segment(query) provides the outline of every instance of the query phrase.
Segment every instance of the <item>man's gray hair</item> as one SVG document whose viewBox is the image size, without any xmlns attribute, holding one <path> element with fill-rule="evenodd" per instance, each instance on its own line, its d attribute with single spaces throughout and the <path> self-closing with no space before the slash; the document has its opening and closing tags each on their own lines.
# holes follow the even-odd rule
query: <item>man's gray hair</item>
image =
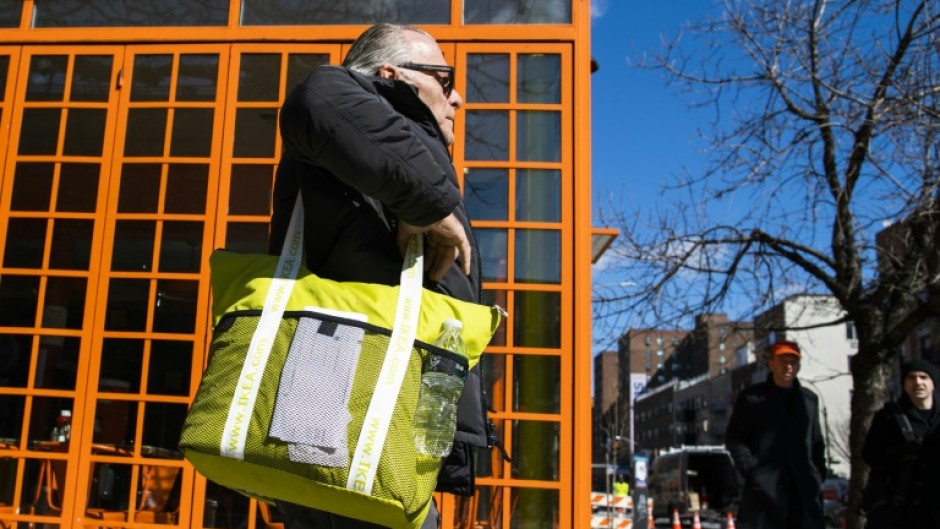
<svg viewBox="0 0 940 529">
<path fill-rule="evenodd" d="M 384 23 L 380 23 L 372 26 L 363 33 L 353 42 L 349 52 L 343 62 L 343 66 L 365 75 L 376 75 L 380 67 L 385 64 L 397 65 L 409 62 L 410 58 L 410 51 L 404 36 L 404 31 L 412 31 L 426 35 L 430 37 L 428 33 L 414 26 Z"/>
</svg>

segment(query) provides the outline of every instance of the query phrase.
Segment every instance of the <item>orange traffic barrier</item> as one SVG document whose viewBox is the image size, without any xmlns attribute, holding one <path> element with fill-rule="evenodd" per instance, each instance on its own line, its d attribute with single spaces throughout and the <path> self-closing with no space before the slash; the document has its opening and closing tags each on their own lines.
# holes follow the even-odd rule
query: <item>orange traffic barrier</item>
<svg viewBox="0 0 940 529">
<path fill-rule="evenodd" d="M 727 522 L 725 528 L 726 529 L 736 529 L 735 523 L 733 515 L 729 512 L 727 515 Z"/>
<path fill-rule="evenodd" d="M 677 509 L 674 509 L 673 513 L 672 524 L 672 529 L 682 529 L 681 523 L 679 518 L 679 514 Z"/>
<path fill-rule="evenodd" d="M 651 497 L 647 499 L 648 526 L 648 529 L 655 529 L 655 524 L 653 512 L 653 500 Z"/>
<path fill-rule="evenodd" d="M 696 510 L 697 511 L 693 511 L 693 518 L 692 529 L 702 529 L 698 511 Z"/>
</svg>

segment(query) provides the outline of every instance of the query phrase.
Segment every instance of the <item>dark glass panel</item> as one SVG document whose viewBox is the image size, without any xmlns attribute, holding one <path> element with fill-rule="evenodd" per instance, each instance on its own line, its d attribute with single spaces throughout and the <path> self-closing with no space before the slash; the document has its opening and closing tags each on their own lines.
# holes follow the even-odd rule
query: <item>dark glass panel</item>
<svg viewBox="0 0 940 529">
<path fill-rule="evenodd" d="M 10 59 L 9 55 L 0 55 L 0 102 L 4 101 L 7 83 L 7 79 Z M 2 19 L 3 14 L 0 14 L 0 19 Z M 4 0 L 0 0 L 1 5 Z"/>
<path fill-rule="evenodd" d="M 233 215 L 269 215 L 271 211 L 271 198 L 274 167 L 270 165 L 263 165 L 233 164 L 231 174 L 231 184 L 228 214 Z"/>
<path fill-rule="evenodd" d="M 98 391 L 112 393 L 138 393 L 140 389 L 142 368 L 143 364 L 144 341 L 137 339 L 125 339 L 105 338 L 102 345 L 100 370 L 98 384 Z"/>
<path fill-rule="evenodd" d="M 517 116 L 517 145 L 516 158 L 520 161 L 539 161 L 556 162 L 561 160 L 561 112 L 547 111 L 518 111 Z"/>
<path fill-rule="evenodd" d="M 36 0 L 32 27 L 113 27 L 194 26 L 227 26 L 230 0 L 162 0 L 158 2 L 146 2 L 138 0 L 111 0 L 104 2 L 85 0 Z"/>
<path fill-rule="evenodd" d="M 329 64 L 329 54 L 288 54 L 288 68 L 286 84 L 286 93 L 289 93 L 294 87 L 317 67 L 321 65 Z"/>
<path fill-rule="evenodd" d="M 145 408 L 141 451 L 144 456 L 153 457 L 173 458 L 180 457 L 177 451 L 183 423 L 188 409 L 187 405 L 183 404 L 157 403 L 146 403 Z M 178 468 L 173 470 L 178 473 Z"/>
<path fill-rule="evenodd" d="M 199 272 L 201 259 L 203 232 L 203 222 L 181 222 L 165 221 L 163 224 L 162 239 L 160 247 L 159 266 L 158 270 L 162 272 Z"/>
<path fill-rule="evenodd" d="M 29 418 L 29 435 L 31 442 L 29 448 L 36 450 L 54 450 L 65 453 L 68 447 L 49 440 L 53 437 L 53 429 L 56 425 L 61 410 L 73 410 L 73 399 L 60 397 L 35 397 L 32 402 L 32 408 Z M 56 482 L 64 483 L 68 468 L 66 460 L 58 460 L 52 464 Z M 47 441 L 45 446 L 37 445 L 34 441 Z"/>
<path fill-rule="evenodd" d="M 513 488 L 511 492 L 511 504 L 516 508 L 509 510 L 510 529 L 538 529 L 555 526 L 559 516 L 559 491 L 555 489 Z M 533 440 L 534 442 L 545 443 L 545 440 Z M 536 456 L 535 460 L 541 459 Z M 526 439 L 531 438 L 526 435 Z"/>
<path fill-rule="evenodd" d="M 154 311 L 153 326 L 153 332 L 180 333 L 191 333 L 195 331 L 196 309 L 196 304 L 198 293 L 198 281 L 166 280 L 160 280 L 157 285 L 156 307 Z"/>
<path fill-rule="evenodd" d="M 168 168 L 166 194 L 164 213 L 185 214 L 200 214 L 205 213 L 209 166 L 205 164 L 170 164 Z"/>
<path fill-rule="evenodd" d="M 79 55 L 75 57 L 70 97 L 70 101 L 84 101 L 103 102 L 108 101 L 111 92 L 112 84 L 111 80 L 113 57 L 109 55 Z"/>
<path fill-rule="evenodd" d="M 74 390 L 76 385 L 78 353 L 81 345 L 81 340 L 76 337 L 49 336 L 39 336 L 39 346 L 37 354 L 36 371 L 34 383 L 37 388 L 44 388 L 66 390 Z"/>
<path fill-rule="evenodd" d="M 88 281 L 83 277 L 63 277 L 51 276 L 48 280 L 44 303 L 42 326 L 50 328 L 82 329 Z M 61 341 L 61 338 L 46 337 L 39 344 L 44 345 L 47 341 L 53 339 Z"/>
<path fill-rule="evenodd" d="M 491 407 L 498 412 L 505 411 L 505 402 L 503 397 L 498 399 L 493 396 L 505 396 L 507 390 L 505 376 L 506 378 L 506 355 L 499 353 L 488 353 L 481 356 L 482 371 L 484 379 L 483 384 Z"/>
<path fill-rule="evenodd" d="M 48 220 L 44 219 L 18 218 L 10 218 L 8 225 L 3 266 L 9 268 L 24 268 L 37 269 L 42 268 Z"/>
<path fill-rule="evenodd" d="M 0 0 L 0 27 L 9 28 L 19 27 L 20 23 L 23 4 L 24 4 L 22 0 Z M 0 90 L 0 94 L 2 94 L 3 90 Z"/>
<path fill-rule="evenodd" d="M 517 411 L 535 413 L 560 413 L 560 391 L 561 369 L 560 358 L 556 356 L 518 355 L 513 356 L 514 395 L 513 410 Z"/>
<path fill-rule="evenodd" d="M 472 103 L 509 103 L 509 89 L 510 63 L 508 54 L 468 54 L 467 58 L 466 93 L 466 101 Z"/>
<path fill-rule="evenodd" d="M 214 108 L 179 108 L 174 111 L 173 128 L 170 150 L 170 155 L 180 157 L 190 156 L 197 157 L 207 157 L 211 154 Z"/>
<path fill-rule="evenodd" d="M 118 206 L 118 213 L 156 213 L 160 196 L 161 174 L 162 168 L 161 164 L 129 164 L 125 163 L 122 167 Z"/>
<path fill-rule="evenodd" d="M 561 232 L 553 230 L 520 230 L 516 230 L 515 243 L 515 281 L 522 283 L 544 283 L 559 284 L 561 280 Z"/>
<path fill-rule="evenodd" d="M 517 103 L 541 103 L 556 104 L 561 103 L 561 57 L 556 54 L 519 54 L 517 64 L 518 80 Z"/>
<path fill-rule="evenodd" d="M 184 396 L 189 394 L 191 375 L 193 348 L 192 342 L 186 341 L 153 340 L 151 347 L 150 364 L 148 372 L 147 393 L 152 394 L 173 395 Z"/>
<path fill-rule="evenodd" d="M 516 220 L 524 221 L 561 222 L 561 171 L 548 169 L 519 169 L 516 173 Z"/>
<path fill-rule="evenodd" d="M 515 295 L 514 326 L 514 345 L 522 347 L 559 348 L 561 341 L 561 294 L 557 292 L 523 291 L 516 291 Z"/>
<path fill-rule="evenodd" d="M 242 54 L 239 72 L 238 101 L 243 102 L 262 101 L 277 102 L 280 96 L 279 91 L 281 64 L 281 54 Z"/>
<path fill-rule="evenodd" d="M 68 64 L 68 55 L 35 55 L 31 58 L 27 84 L 26 101 L 63 101 Z"/>
<path fill-rule="evenodd" d="M 4 439 L 4 442 L 15 447 L 23 447 L 23 434 L 22 422 L 25 410 L 25 396 L 9 395 L 0 395 L 0 438 Z M 11 484 L 15 482 L 15 461 L 11 458 L 0 458 L 0 474 L 6 482 Z M 0 500 L 10 506 L 13 501 L 14 486 L 6 486 L 0 490 Z"/>
<path fill-rule="evenodd" d="M 556 422 L 536 421 L 514 421 L 513 426 L 514 439 L 513 444 L 514 450 L 511 456 L 515 464 L 517 455 L 519 463 L 514 465 L 515 477 L 521 479 L 555 481 L 559 480 L 559 470 L 560 424 Z"/>
<path fill-rule="evenodd" d="M 74 219 L 56 219 L 53 226 L 53 235 L 49 261 L 49 267 L 55 269 L 80 270 L 88 270 L 90 263 L 90 256 L 94 225 L 94 220 Z"/>
<path fill-rule="evenodd" d="M 464 199 L 469 217 L 474 220 L 508 220 L 508 207 L 509 177 L 507 169 L 486 169 L 474 168 L 467 171 L 464 178 Z"/>
<path fill-rule="evenodd" d="M 260 223 L 231 222 L 227 224 L 226 233 L 226 239 L 224 248 L 230 251 L 246 253 L 267 253 L 268 226 L 268 222 Z"/>
<path fill-rule="evenodd" d="M 108 399 L 99 399 L 96 403 L 93 442 L 99 445 L 110 445 L 125 446 L 133 442 L 137 410 L 138 406 L 136 401 Z M 93 506 L 105 508 L 109 507 L 113 510 L 125 510 L 116 504 L 114 498 L 120 494 L 118 484 L 117 475 L 109 474 L 114 472 L 116 465 L 111 464 L 106 472 L 108 477 L 104 479 L 113 483 L 93 497 Z M 116 392 L 127 392 L 126 381 L 115 379 L 99 379 L 99 391 Z M 98 470 L 98 478 L 100 481 L 102 470 Z"/>
<path fill-rule="evenodd" d="M 156 224 L 152 221 L 119 220 L 115 223 L 115 228 L 111 269 L 115 271 L 133 271 L 138 272 L 151 270 L 154 245 Z"/>
<path fill-rule="evenodd" d="M 57 108 L 25 108 L 23 112 L 22 124 L 18 154 L 23 155 L 55 155 L 57 148 L 62 110 Z"/>
<path fill-rule="evenodd" d="M 55 167 L 53 163 L 18 162 L 16 168 L 12 198 L 10 207 L 12 211 L 49 211 L 51 203 L 51 194 Z"/>
<path fill-rule="evenodd" d="M 56 212 L 72 212 L 91 213 L 96 210 L 97 198 L 100 170 L 100 165 L 96 163 L 62 163 L 60 169 L 60 176 L 56 202 Z"/>
<path fill-rule="evenodd" d="M 168 114 L 168 110 L 164 108 L 130 108 L 128 114 L 124 152 L 125 156 L 163 156 L 164 152 L 165 139 Z"/>
<path fill-rule="evenodd" d="M 39 277 L 4 274 L 0 286 L 0 326 L 23 327 L 34 327 L 36 320 L 36 314 L 38 302 L 39 284 Z"/>
<path fill-rule="evenodd" d="M 277 109 L 245 108 L 239 108 L 236 112 L 235 134 L 233 157 L 253 158 L 257 157 L 264 158 L 273 157 L 275 152 L 275 141 L 277 133 Z"/>
<path fill-rule="evenodd" d="M 103 151 L 103 145 L 107 113 L 106 109 L 69 109 L 67 115 L 65 138 L 62 154 L 76 156 L 100 156 Z"/>
<path fill-rule="evenodd" d="M 27 384 L 29 371 L 33 339 L 33 335 L 12 334 L 0 333 L 0 358 L 4 359 L 0 373 L 0 387 L 12 387 L 25 388 Z M 0 405 L 0 417 L 5 412 Z M 3 428 L 4 421 L 0 420 L 0 429 Z M 17 436 L 5 436 L 9 437 L 19 437 Z"/>
<path fill-rule="evenodd" d="M 507 111 L 466 111 L 466 132 L 465 156 L 467 160 L 509 160 L 508 142 L 509 134 L 509 115 Z"/>
<path fill-rule="evenodd" d="M 150 281 L 145 279 L 133 279 L 111 278 L 108 290 L 108 300 L 106 308 L 106 316 L 105 329 L 117 331 L 145 331 L 148 306 L 148 298 L 150 287 Z"/>
<path fill-rule="evenodd" d="M 481 228 L 473 230 L 478 247 L 482 264 L 482 281 L 502 282 L 508 279 L 507 265 L 508 253 L 508 235 L 506 229 L 488 229 Z"/>
<path fill-rule="evenodd" d="M 176 95 L 176 101 L 215 101 L 217 93 L 219 60 L 218 54 L 182 54 L 179 61 Z"/>
<path fill-rule="evenodd" d="M 571 24 L 571 0 L 463 0 L 463 20 L 465 24 Z"/>
<path fill-rule="evenodd" d="M 418 24 L 449 24 L 451 20 L 449 2 L 438 0 L 325 0 L 243 0 L 241 25 L 246 26 L 269 25 L 319 25 L 342 24 L 371 24 L 380 22 Z"/>
<path fill-rule="evenodd" d="M 508 307 L 508 294 L 506 290 L 494 290 L 484 289 L 481 298 L 481 303 L 489 306 L 496 305 L 504 308 Z M 507 325 L 499 325 L 489 344 L 496 346 L 503 346 L 507 345 Z"/>
<path fill-rule="evenodd" d="M 134 102 L 151 101 L 169 101 L 170 85 L 173 62 L 173 56 L 165 54 L 157 55 L 137 55 L 134 59 L 130 100 Z"/>
</svg>

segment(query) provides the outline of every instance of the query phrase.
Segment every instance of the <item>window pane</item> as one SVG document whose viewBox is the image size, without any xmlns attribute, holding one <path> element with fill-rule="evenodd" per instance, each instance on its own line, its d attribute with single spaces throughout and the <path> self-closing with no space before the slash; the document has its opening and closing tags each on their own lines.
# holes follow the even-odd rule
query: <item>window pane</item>
<svg viewBox="0 0 940 529">
<path fill-rule="evenodd" d="M 227 224 L 226 240 L 224 248 L 230 251 L 246 253 L 267 253 L 268 223 L 251 223 L 233 222 Z"/>
<path fill-rule="evenodd" d="M 571 0 L 541 0 L 537 1 L 527 0 L 464 0 L 464 23 L 469 24 L 571 24 Z"/>
<path fill-rule="evenodd" d="M 210 108 L 180 108 L 175 110 L 170 152 L 170 156 L 189 157 L 208 157 L 211 153 L 214 109 Z"/>
<path fill-rule="evenodd" d="M 162 108 L 130 108 L 128 114 L 124 152 L 125 156 L 163 156 L 164 152 L 166 125 L 167 126 L 168 109 Z"/>
<path fill-rule="evenodd" d="M 509 179 L 508 170 L 504 169 L 468 169 L 464 179 L 464 199 L 469 217 L 473 220 L 508 220 L 508 183 Z"/>
<path fill-rule="evenodd" d="M 196 303 L 198 291 L 198 281 L 168 280 L 160 280 L 157 285 L 157 291 L 156 306 L 154 311 L 153 332 L 180 333 L 191 333 L 195 330 L 196 308 Z"/>
<path fill-rule="evenodd" d="M 118 213 L 156 213 L 160 196 L 161 172 L 162 168 L 161 164 L 124 164 L 122 168 L 118 204 Z"/>
<path fill-rule="evenodd" d="M 242 4 L 243 8 L 241 26 L 264 25 L 316 25 L 339 24 L 370 24 L 380 22 L 418 24 L 450 24 L 450 3 L 439 0 L 344 0 L 340 2 L 333 0 L 243 0 Z"/>
<path fill-rule="evenodd" d="M 9 55 L 0 55 L 0 101 L 3 101 L 5 96 L 6 88 L 9 66 Z M 3 0 L 0 0 L 1 4 Z M 1 13 L 0 17 L 2 17 Z"/>
<path fill-rule="evenodd" d="M 74 390 L 77 377 L 77 360 L 81 342 L 79 338 L 66 338 L 47 336 L 41 336 L 38 354 L 37 368 L 34 381 L 36 387 L 53 389 Z M 61 404 L 68 404 L 56 409 L 56 417 L 59 409 L 70 409 L 70 401 L 66 401 Z M 55 343 L 55 348 L 47 345 Z"/>
<path fill-rule="evenodd" d="M 506 355 L 497 353 L 488 353 L 481 356 L 482 370 L 484 377 L 483 386 L 490 401 L 489 404 L 498 412 L 505 411 L 505 403 L 503 398 L 496 398 L 493 396 L 504 396 L 506 392 L 505 369 L 506 371 Z"/>
<path fill-rule="evenodd" d="M 164 213 L 185 214 L 200 214 L 205 213 L 206 206 L 209 168 L 207 164 L 171 164 L 168 169 L 166 195 Z"/>
<path fill-rule="evenodd" d="M 561 318 L 560 309 L 561 294 L 556 292 L 518 291 L 515 294 L 515 308 L 514 312 L 515 322 L 513 338 L 516 346 L 529 347 L 556 348 L 560 347 Z"/>
<path fill-rule="evenodd" d="M 288 93 L 302 80 L 308 75 L 317 67 L 329 63 L 329 55 L 325 54 L 290 54 L 288 57 L 288 67 L 286 89 Z"/>
<path fill-rule="evenodd" d="M 63 212 L 77 212 L 90 213 L 95 211 L 96 207 L 99 178 L 100 165 L 95 163 L 61 163 L 60 178 L 56 202 L 56 211 Z"/>
<path fill-rule="evenodd" d="M 143 340 L 105 338 L 102 346 L 98 390 L 102 392 L 117 393 L 135 393 L 139 391 L 141 378 L 144 344 Z M 123 437 L 120 442 L 126 442 L 129 438 Z M 98 426 L 105 426 L 103 423 Z"/>
<path fill-rule="evenodd" d="M 33 219 L 13 218 L 8 221 L 7 237 L 3 263 L 3 267 L 14 268 L 28 268 L 35 269 L 42 268 L 47 227 L 47 219 Z M 3 280 L 8 279 L 4 276 Z"/>
<path fill-rule="evenodd" d="M 508 54 L 467 54 L 467 72 L 466 101 L 473 103 L 509 103 L 509 83 L 510 67 Z"/>
<path fill-rule="evenodd" d="M 154 221 L 140 221 L 118 220 L 115 225 L 115 229 L 111 269 L 115 271 L 144 271 L 151 270 L 155 238 L 156 225 Z"/>
<path fill-rule="evenodd" d="M 175 454 L 179 445 L 179 441 L 188 406 L 184 404 L 158 403 L 147 403 L 144 408 L 144 420 L 142 436 L 142 446 L 144 455 L 162 452 L 151 448 L 164 449 L 161 455 L 168 455 L 167 451 Z M 163 467 L 155 466 L 153 471 L 163 476 L 169 482 L 172 475 L 173 483 L 178 479 L 179 467 Z"/>
<path fill-rule="evenodd" d="M 63 154 L 75 156 L 102 156 L 106 115 L 107 111 L 103 109 L 68 109 Z"/>
<path fill-rule="evenodd" d="M 173 60 L 173 56 L 166 54 L 158 55 L 137 55 L 134 59 L 130 100 L 134 102 L 149 101 L 169 101 L 170 83 Z"/>
<path fill-rule="evenodd" d="M 148 298 L 150 287 L 150 281 L 145 279 L 130 279 L 112 278 L 109 284 L 105 326 L 105 330 L 145 331 L 148 308 Z M 148 253 L 152 251 L 152 241 L 149 247 Z"/>
<path fill-rule="evenodd" d="M 189 386 L 191 374 L 193 343 L 184 341 L 176 341 L 154 340 L 151 347 L 150 366 L 148 372 L 148 381 L 147 394 L 157 394 L 185 396 L 189 394 Z"/>
<path fill-rule="evenodd" d="M 547 111 L 518 111 L 517 116 L 517 149 L 516 158 L 521 161 L 542 161 L 555 162 L 560 161 L 561 147 L 561 112 Z"/>
<path fill-rule="evenodd" d="M 21 17 L 23 2 L 22 0 L 0 0 L 0 27 L 10 28 L 19 27 Z"/>
<path fill-rule="evenodd" d="M 35 0 L 33 27 L 112 27 L 165 26 L 226 26 L 228 21 L 229 0 L 162 0 L 158 2 L 142 2 L 138 0 L 111 0 L 104 3 L 85 0 Z"/>
<path fill-rule="evenodd" d="M 49 328 L 81 329 L 84 323 L 83 319 L 88 280 L 81 277 L 57 277 L 53 276 L 48 279 L 46 295 L 43 308 L 42 327 Z M 57 336 L 47 336 L 40 339 L 40 348 L 51 345 L 61 347 L 65 342 L 65 338 Z"/>
<path fill-rule="evenodd" d="M 502 282 L 508 280 L 507 267 L 508 246 L 507 242 L 508 238 L 507 229 L 474 229 L 474 235 L 479 249 L 482 266 L 482 281 Z"/>
<path fill-rule="evenodd" d="M 23 155 L 55 155 L 57 147 L 61 116 L 61 110 L 56 108 L 26 108 L 23 112 L 22 124 L 18 154 Z"/>
<path fill-rule="evenodd" d="M 561 377 L 560 358 L 555 356 L 513 355 L 514 382 L 513 394 L 515 398 L 513 405 L 514 411 L 518 411 L 534 413 L 560 413 L 560 383 Z"/>
<path fill-rule="evenodd" d="M 270 165 L 259 165 L 233 164 L 231 175 L 231 184 L 228 213 L 232 215 L 269 215 L 271 211 L 271 198 L 274 167 Z"/>
<path fill-rule="evenodd" d="M 560 438 L 559 431 L 560 425 L 556 422 L 530 421 L 514 421 L 513 426 L 513 468 L 518 479 L 557 481 L 559 477 L 559 456 Z M 551 527 L 550 524 L 543 527 Z"/>
<path fill-rule="evenodd" d="M 17 162 L 11 205 L 11 211 L 49 211 L 51 203 L 51 195 L 54 167 L 53 163 L 41 163 Z"/>
<path fill-rule="evenodd" d="M 281 54 L 242 54 L 239 72 L 238 98 L 239 102 L 260 101 L 277 102 L 279 98 L 279 86 L 281 67 Z"/>
<path fill-rule="evenodd" d="M 556 54 L 520 54 L 518 58 L 518 84 L 517 101 L 521 103 L 561 103 L 561 63 L 560 56 Z"/>
<path fill-rule="evenodd" d="M 541 529 L 549 527 L 555 527 L 559 514 L 559 491 L 552 489 L 532 489 L 513 488 L 511 492 L 511 504 L 517 508 L 510 509 L 510 529 Z"/>
<path fill-rule="evenodd" d="M 163 225 L 162 240 L 160 248 L 159 267 L 159 272 L 191 272 L 198 273 L 200 268 L 203 234 L 203 224 L 199 222 L 180 222 L 166 221 Z"/>
<path fill-rule="evenodd" d="M 215 101 L 217 92 L 219 58 L 217 54 L 185 54 L 180 56 L 176 92 L 176 101 Z"/>
<path fill-rule="evenodd" d="M 274 156 L 275 150 L 275 141 L 277 133 L 277 109 L 241 108 L 236 111 L 235 135 L 233 156 L 237 157 L 250 158 L 269 158 Z"/>
<path fill-rule="evenodd" d="M 4 274 L 3 279 L 0 283 L 0 326 L 20 326 L 31 327 L 35 325 L 37 302 L 37 294 L 39 287 L 39 278 L 32 276 L 23 276 Z"/>
<path fill-rule="evenodd" d="M 557 170 L 529 169 L 519 169 L 516 173 L 516 220 L 525 221 L 561 222 L 561 171 Z"/>
<path fill-rule="evenodd" d="M 90 255 L 94 224 L 93 220 L 67 219 L 56 219 L 54 225 L 49 267 L 57 269 L 80 270 L 88 270 L 90 262 Z"/>
<path fill-rule="evenodd" d="M 544 283 L 559 284 L 561 280 L 561 235 L 559 231 L 551 230 L 520 230 L 516 231 L 515 244 L 515 278 L 517 282 L 526 283 Z"/>
<path fill-rule="evenodd" d="M 27 82 L 26 101 L 63 101 L 68 60 L 68 56 L 62 55 L 35 55 L 31 57 L 29 74 Z"/>
<path fill-rule="evenodd" d="M 97 56 L 93 55 L 80 55 L 75 57 L 70 97 L 70 101 L 82 101 L 103 102 L 108 101 L 111 90 L 111 78 L 113 57 L 108 55 Z"/>
<path fill-rule="evenodd" d="M 26 387 L 30 365 L 31 351 L 33 336 L 29 335 L 0 333 L 0 354 L 8 363 L 4 370 L 3 387 Z M 4 408 L 0 399 L 0 418 L 8 410 Z M 0 419 L 0 430 L 9 425 Z"/>
<path fill-rule="evenodd" d="M 509 159 L 508 143 L 509 123 L 509 114 L 505 111 L 466 111 L 466 135 L 465 156 L 467 160 L 500 160 L 504 161 Z"/>
</svg>

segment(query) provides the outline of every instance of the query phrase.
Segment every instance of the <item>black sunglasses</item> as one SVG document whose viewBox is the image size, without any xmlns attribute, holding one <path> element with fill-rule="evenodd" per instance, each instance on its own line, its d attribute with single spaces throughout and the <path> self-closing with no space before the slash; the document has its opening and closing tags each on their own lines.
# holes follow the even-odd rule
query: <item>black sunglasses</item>
<svg viewBox="0 0 940 529">
<path fill-rule="evenodd" d="M 436 79 L 442 87 L 445 97 L 449 97 L 453 91 L 455 83 L 455 67 L 444 65 L 419 64 L 413 63 L 404 63 L 397 66 L 403 68 L 421 72 L 430 75 Z M 446 74 L 442 76 L 430 72 L 440 72 Z"/>
</svg>

